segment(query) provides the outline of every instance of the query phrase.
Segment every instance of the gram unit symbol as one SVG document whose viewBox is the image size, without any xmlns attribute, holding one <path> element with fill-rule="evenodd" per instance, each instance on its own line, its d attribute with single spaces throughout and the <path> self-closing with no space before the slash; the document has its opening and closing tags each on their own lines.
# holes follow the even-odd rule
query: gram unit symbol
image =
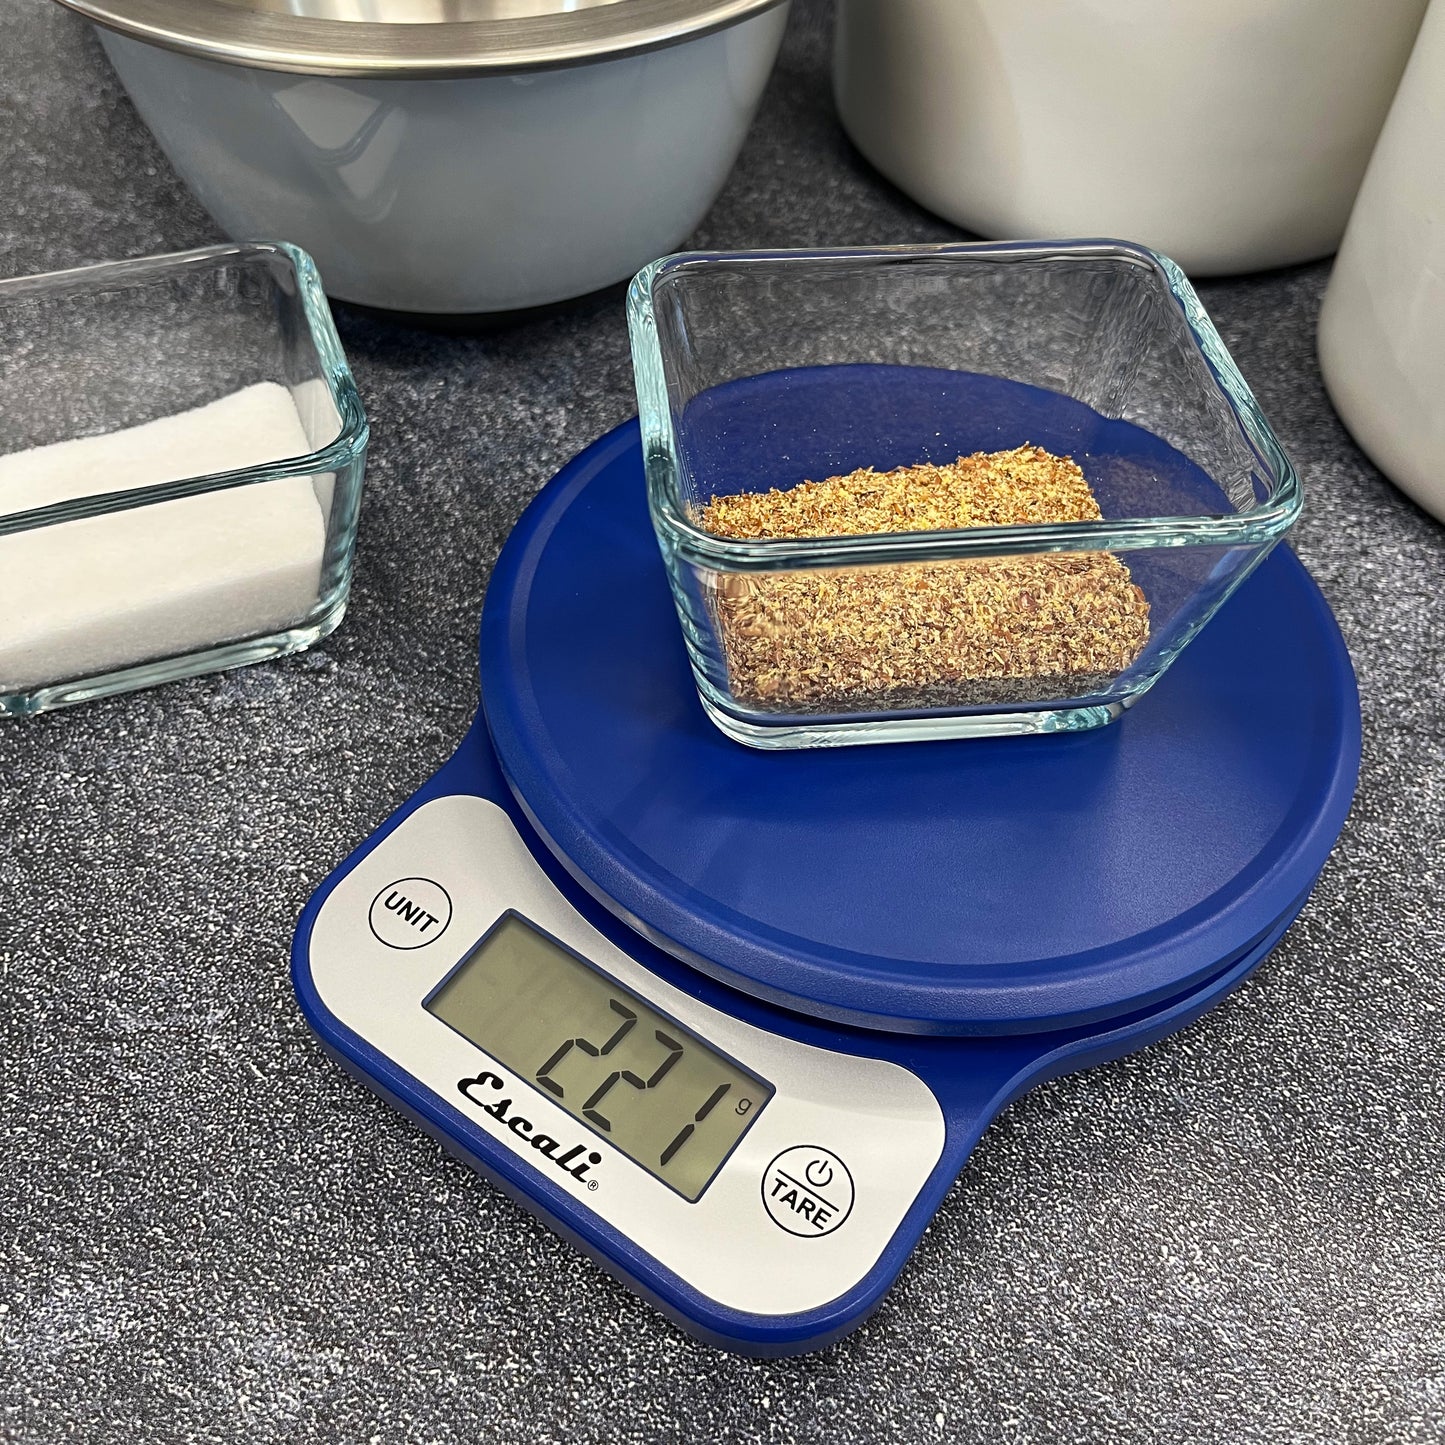
<svg viewBox="0 0 1445 1445">
<path fill-rule="evenodd" d="M 374 898 L 369 913 L 369 922 L 373 935 L 388 947 L 405 951 L 425 946 L 441 936 L 450 922 L 452 910 L 451 900 L 445 889 L 433 880 L 418 877 L 397 880 L 381 890 Z"/>
</svg>

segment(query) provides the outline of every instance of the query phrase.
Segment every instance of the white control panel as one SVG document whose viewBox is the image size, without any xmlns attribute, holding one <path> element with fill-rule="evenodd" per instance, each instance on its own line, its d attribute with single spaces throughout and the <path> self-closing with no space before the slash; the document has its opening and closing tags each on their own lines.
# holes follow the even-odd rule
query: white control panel
<svg viewBox="0 0 1445 1445">
<path fill-rule="evenodd" d="M 456 795 L 430 801 L 387 837 L 331 893 L 316 919 L 310 942 L 310 967 L 317 994 L 337 1019 L 437 1095 L 439 1099 L 719 1305 L 756 1314 L 785 1315 L 822 1307 L 856 1285 L 874 1264 L 942 1155 L 946 1126 L 937 1100 L 920 1078 L 892 1062 L 833 1052 L 768 1032 L 708 1006 L 654 975 L 592 928 L 549 881 L 500 806 L 477 797 Z M 426 1006 L 511 913 L 593 967 L 628 992 L 614 1007 L 619 1016 L 638 1013 L 638 1001 L 692 1035 L 667 1045 L 702 1044 L 741 1080 L 718 1106 L 756 1113 L 732 1124 L 743 1131 L 694 1201 L 640 1163 L 547 1092 L 545 1058 L 511 1069 Z M 627 1072 L 622 1093 L 647 1081 Z"/>
</svg>

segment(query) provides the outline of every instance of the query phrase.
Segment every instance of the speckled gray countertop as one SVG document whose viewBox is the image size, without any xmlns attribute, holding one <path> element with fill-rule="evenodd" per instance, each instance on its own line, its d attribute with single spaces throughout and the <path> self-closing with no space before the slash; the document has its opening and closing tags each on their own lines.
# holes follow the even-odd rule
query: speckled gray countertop
<svg viewBox="0 0 1445 1445">
<path fill-rule="evenodd" d="M 1311 499 L 1296 544 L 1335 607 L 1359 669 L 1366 755 L 1357 806 L 1311 903 L 1266 967 L 1203 1023 L 1137 1057 L 1038 1089 L 993 1126 L 890 1296 L 862 1331 L 820 1356 L 772 1364 L 725 1357 L 692 1343 L 338 1071 L 312 1041 L 289 992 L 286 952 L 297 911 L 328 870 L 447 757 L 476 702 L 475 629 L 491 560 L 526 500 L 568 456 L 633 410 L 624 322 L 616 298 L 480 337 L 443 337 L 341 311 L 338 321 L 374 424 L 354 601 L 342 630 L 310 656 L 0 726 L 0 1438 L 29 1442 L 620 1442 L 633 1441 L 1440 1442 L 1445 1421 L 1445 530 L 1397 494 L 1355 449 L 1325 402 L 1312 337 L 1326 267 L 1202 287 L 1227 342 L 1307 476 Z M 142 128 L 82 23 L 43 0 L 6 0 L 0 26 L 0 275 L 183 247 L 217 238 Z M 901 241 L 953 235 L 873 175 L 842 138 L 828 97 L 826 4 L 802 3 L 745 157 L 697 240 L 721 246 Z"/>
</svg>

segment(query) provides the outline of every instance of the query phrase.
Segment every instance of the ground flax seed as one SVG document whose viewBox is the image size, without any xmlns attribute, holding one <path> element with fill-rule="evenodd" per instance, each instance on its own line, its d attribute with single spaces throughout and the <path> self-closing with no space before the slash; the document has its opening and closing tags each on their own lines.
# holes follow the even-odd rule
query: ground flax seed
<svg viewBox="0 0 1445 1445">
<path fill-rule="evenodd" d="M 1149 636 L 1149 605 L 1124 564 L 1110 553 L 1058 553 L 858 568 L 719 575 L 712 596 L 733 695 L 744 704 L 781 712 L 852 712 L 1060 700 L 1094 693 L 1136 660 Z M 735 539 L 802 538 L 1101 520 L 1101 513 L 1082 471 L 1073 461 L 1027 445 L 1014 450 L 962 457 L 950 465 L 920 464 L 881 474 L 869 469 L 781 490 L 713 497 L 700 521 L 710 533 Z"/>
</svg>

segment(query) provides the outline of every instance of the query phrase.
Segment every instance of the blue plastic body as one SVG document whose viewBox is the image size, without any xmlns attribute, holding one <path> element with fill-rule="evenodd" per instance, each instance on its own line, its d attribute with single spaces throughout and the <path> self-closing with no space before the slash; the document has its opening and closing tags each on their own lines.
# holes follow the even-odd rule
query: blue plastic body
<svg viewBox="0 0 1445 1445">
<path fill-rule="evenodd" d="M 727 989 L 639 938 L 575 884 L 541 844 L 514 803 L 497 767 L 480 718 L 448 764 L 331 875 L 307 904 L 293 944 L 293 982 L 302 1013 L 327 1049 L 347 1070 L 421 1126 L 448 1149 L 686 1329 L 713 1345 L 751 1355 L 779 1356 L 819 1349 L 855 1329 L 876 1306 L 901 1269 L 986 1126 L 1002 1108 L 1038 1082 L 1139 1049 L 1192 1021 L 1218 1002 L 1260 962 L 1289 925 L 1308 891 L 1248 952 L 1198 990 L 1166 1007 L 1113 1021 L 1108 1028 L 968 1039 L 877 1034 L 813 1021 Z M 694 1290 L 558 1186 L 497 1143 L 482 1128 L 340 1023 L 322 1003 L 311 980 L 308 944 L 316 914 L 335 885 L 410 813 L 431 799 L 455 792 L 486 797 L 505 807 L 555 885 L 590 923 L 658 975 L 751 1023 L 817 1046 L 893 1060 L 924 1078 L 939 1100 L 947 1123 L 943 1155 L 885 1252 L 858 1286 L 820 1311 L 784 1317 L 762 1317 L 723 1308 Z"/>
<path fill-rule="evenodd" d="M 499 768 L 487 722 L 481 712 L 450 762 L 320 885 L 300 919 L 293 946 L 293 981 L 302 1012 L 325 1046 L 354 1075 L 426 1129 L 445 1146 L 689 1331 L 714 1345 L 752 1355 L 779 1356 L 821 1348 L 857 1327 L 877 1304 L 902 1267 L 987 1124 L 1009 1102 L 1040 1081 L 1134 1051 L 1190 1023 L 1227 994 L 1269 953 L 1303 904 L 1343 819 L 1358 764 L 1359 734 L 1352 678 L 1347 664 L 1318 672 L 1313 688 L 1346 689 L 1335 701 L 1338 786 L 1343 796 L 1322 818 L 1317 807 L 1304 809 L 1315 821 L 1307 864 L 1288 859 L 1294 892 L 1255 928 L 1165 998 L 1154 997 L 1073 1026 L 956 1037 L 910 1032 L 881 1032 L 834 1022 L 735 990 L 647 940 L 575 879 L 537 834 Z M 655 974 L 760 1028 L 839 1052 L 886 1058 L 917 1074 L 934 1091 L 946 1120 L 943 1155 L 884 1251 L 857 1286 L 818 1310 L 787 1316 L 760 1316 L 725 1308 L 701 1294 L 547 1178 L 495 1142 L 480 1127 L 337 1020 L 320 999 L 312 981 L 308 948 L 316 915 L 335 886 L 411 813 L 431 799 L 452 794 L 484 796 L 505 809 L 539 863 L 565 898 L 596 928 Z M 575 499 L 589 483 L 620 468 L 641 484 L 634 422 L 596 443 L 552 482 L 519 530 L 518 548 L 558 498 Z M 1338 644 L 1337 634 L 1309 579 L 1293 558 L 1280 553 L 1250 585 L 1309 594 L 1285 615 L 1307 621 L 1291 645 L 1308 649 L 1321 643 Z M 935 752 L 973 769 L 978 749 L 1058 748 L 1079 766 L 1078 737 L 990 744 L 970 742 L 864 749 L 874 768 L 891 769 L 907 755 Z M 741 757 L 767 756 L 782 775 L 795 756 L 754 755 L 718 737 L 717 746 Z M 1245 729 L 1238 746 L 1264 748 L 1263 739 Z M 698 706 L 684 669 L 688 701 Z"/>
</svg>

